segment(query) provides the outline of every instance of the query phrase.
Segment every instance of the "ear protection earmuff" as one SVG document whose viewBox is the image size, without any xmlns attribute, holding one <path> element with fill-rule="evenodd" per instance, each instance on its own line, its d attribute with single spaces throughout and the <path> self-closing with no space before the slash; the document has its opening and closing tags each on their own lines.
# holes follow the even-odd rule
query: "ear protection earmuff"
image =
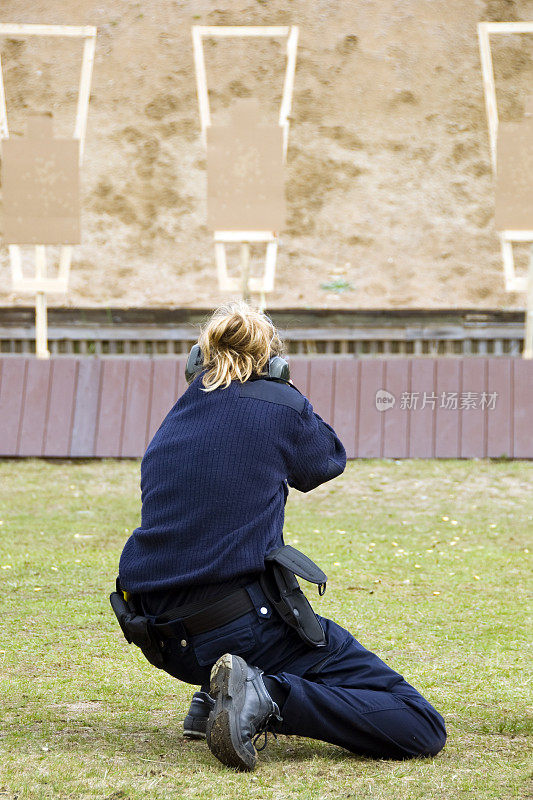
<svg viewBox="0 0 533 800">
<path fill-rule="evenodd" d="M 288 362 L 282 356 L 277 355 L 270 358 L 267 365 L 268 375 L 263 376 L 266 378 L 280 380 L 288 383 L 290 379 L 290 370 Z M 195 343 L 191 349 L 185 367 L 185 376 L 188 384 L 190 384 L 198 373 L 202 370 L 204 365 L 202 352 L 199 344 Z"/>
<path fill-rule="evenodd" d="M 203 355 L 198 343 L 195 343 L 192 347 L 189 353 L 185 368 L 185 375 L 187 383 L 190 384 L 197 373 L 201 371 L 203 367 Z"/>
</svg>

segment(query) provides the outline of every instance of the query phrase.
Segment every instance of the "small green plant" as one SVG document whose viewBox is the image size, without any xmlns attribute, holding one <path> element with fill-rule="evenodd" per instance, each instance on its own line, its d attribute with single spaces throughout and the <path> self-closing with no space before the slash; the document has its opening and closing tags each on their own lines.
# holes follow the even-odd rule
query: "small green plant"
<svg viewBox="0 0 533 800">
<path fill-rule="evenodd" d="M 355 290 L 355 287 L 344 279 L 342 278 L 338 278 L 327 283 L 323 283 L 319 286 L 325 291 L 330 291 L 340 293 L 347 291 L 351 291 Z"/>
</svg>

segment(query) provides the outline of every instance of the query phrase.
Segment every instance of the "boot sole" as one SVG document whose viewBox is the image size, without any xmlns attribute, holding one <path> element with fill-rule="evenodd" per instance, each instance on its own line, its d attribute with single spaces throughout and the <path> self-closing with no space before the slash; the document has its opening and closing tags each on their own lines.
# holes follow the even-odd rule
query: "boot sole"
<svg viewBox="0 0 533 800">
<path fill-rule="evenodd" d="M 245 662 L 237 656 L 225 653 L 214 665 L 211 672 L 210 694 L 215 700 L 215 705 L 208 719 L 206 736 L 209 749 L 224 765 L 246 771 L 252 771 L 255 767 L 258 758 L 254 748 L 254 756 L 244 747 L 239 734 L 239 716 L 243 706 L 245 697 L 247 671 Z"/>
</svg>

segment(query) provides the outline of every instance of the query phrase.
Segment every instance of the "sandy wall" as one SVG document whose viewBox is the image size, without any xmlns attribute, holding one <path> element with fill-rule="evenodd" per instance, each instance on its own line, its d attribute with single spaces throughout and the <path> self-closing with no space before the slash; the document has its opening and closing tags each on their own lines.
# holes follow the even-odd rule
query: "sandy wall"
<svg viewBox="0 0 533 800">
<path fill-rule="evenodd" d="M 533 2 L 505 0 L 306 0 L 255 2 L 80 0 L 76 3 L 2 0 L 2 21 L 98 25 L 99 30 L 83 171 L 83 245 L 76 247 L 69 296 L 52 298 L 51 303 L 78 306 L 208 306 L 232 297 L 218 291 L 211 234 L 206 226 L 206 161 L 201 145 L 190 28 L 192 24 L 299 24 L 300 33 L 287 168 L 288 223 L 282 232 L 275 292 L 269 296 L 269 306 L 371 307 L 524 307 L 525 295 L 506 293 L 494 217 L 493 187 L 476 27 L 479 20 L 533 19 Z M 23 134 L 27 113 L 52 110 L 59 135 L 73 128 L 81 43 L 52 40 L 3 40 L 1 44 L 11 135 Z M 259 95 L 271 120 L 277 117 L 284 72 L 283 41 L 211 41 L 205 48 L 213 121 L 222 120 L 234 97 Z M 495 67 L 501 120 L 519 119 L 533 78 L 533 36 L 508 36 L 495 38 Z M 29 297 L 11 293 L 7 252 L 0 239 L 0 304 L 28 304 Z M 259 250 L 254 250 L 253 271 L 261 267 Z M 517 261 L 525 267 L 525 249 Z"/>
</svg>

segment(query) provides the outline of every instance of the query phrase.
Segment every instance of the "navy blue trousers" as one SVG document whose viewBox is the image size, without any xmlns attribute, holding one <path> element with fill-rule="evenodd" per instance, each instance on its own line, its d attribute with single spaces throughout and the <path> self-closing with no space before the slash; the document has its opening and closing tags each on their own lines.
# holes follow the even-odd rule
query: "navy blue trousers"
<svg viewBox="0 0 533 800">
<path fill-rule="evenodd" d="M 370 757 L 399 759 L 436 755 L 445 745 L 446 732 L 443 718 L 422 695 L 373 653 L 363 647 L 348 631 L 329 619 L 317 616 L 326 634 L 327 645 L 320 648 L 310 648 L 272 609 L 256 581 L 246 587 L 256 609 L 217 629 L 189 637 L 184 630 L 181 637 L 168 640 L 164 668 L 170 675 L 209 691 L 210 668 L 223 653 L 240 654 L 249 664 L 259 666 L 267 676 L 277 679 L 285 690 L 286 699 L 280 710 L 283 721 L 275 727 L 279 733 L 313 738 L 338 745 L 354 753 Z"/>
</svg>

